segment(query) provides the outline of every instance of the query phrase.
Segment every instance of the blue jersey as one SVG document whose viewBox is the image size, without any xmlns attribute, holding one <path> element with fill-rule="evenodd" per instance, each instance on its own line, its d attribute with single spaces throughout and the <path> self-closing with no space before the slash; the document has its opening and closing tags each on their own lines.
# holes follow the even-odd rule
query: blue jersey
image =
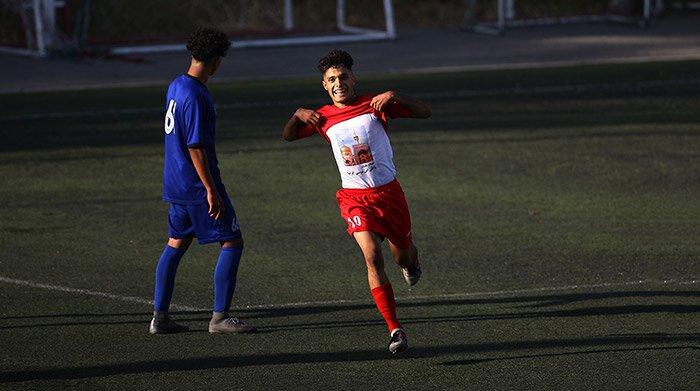
<svg viewBox="0 0 700 391">
<path fill-rule="evenodd" d="M 165 149 L 163 191 L 163 199 L 169 202 L 183 204 L 195 204 L 206 202 L 206 190 L 196 171 L 189 153 L 189 147 L 203 147 L 206 153 L 209 169 L 217 187 L 222 187 L 218 162 L 215 151 L 215 124 L 216 112 L 208 90 L 205 85 L 195 78 L 187 75 L 182 75 L 174 80 L 170 85 L 166 96 L 165 137 Z"/>
</svg>

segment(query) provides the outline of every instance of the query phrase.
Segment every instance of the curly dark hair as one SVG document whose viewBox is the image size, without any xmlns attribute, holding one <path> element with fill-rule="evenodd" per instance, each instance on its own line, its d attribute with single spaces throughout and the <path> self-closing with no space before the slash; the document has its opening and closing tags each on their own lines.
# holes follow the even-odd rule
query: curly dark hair
<svg viewBox="0 0 700 391">
<path fill-rule="evenodd" d="M 323 74 L 330 68 L 342 66 L 351 71 L 354 61 L 350 54 L 343 50 L 335 49 L 330 52 L 325 56 L 319 60 L 318 66 L 318 70 Z"/>
<path fill-rule="evenodd" d="M 231 45 L 231 43 L 224 32 L 214 28 L 197 28 L 191 35 L 187 42 L 186 46 L 192 57 L 199 61 L 207 61 L 214 58 L 227 56 L 226 55 Z"/>
</svg>

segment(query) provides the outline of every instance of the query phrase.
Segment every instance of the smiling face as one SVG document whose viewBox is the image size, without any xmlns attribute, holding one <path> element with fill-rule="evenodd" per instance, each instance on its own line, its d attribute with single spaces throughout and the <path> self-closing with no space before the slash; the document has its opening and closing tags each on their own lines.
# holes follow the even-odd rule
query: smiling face
<svg viewBox="0 0 700 391">
<path fill-rule="evenodd" d="M 326 70 L 324 74 L 322 83 L 323 87 L 328 93 L 332 100 L 334 105 L 341 108 L 351 103 L 354 97 L 354 92 L 355 78 L 352 71 L 342 66 L 331 67 Z"/>
</svg>

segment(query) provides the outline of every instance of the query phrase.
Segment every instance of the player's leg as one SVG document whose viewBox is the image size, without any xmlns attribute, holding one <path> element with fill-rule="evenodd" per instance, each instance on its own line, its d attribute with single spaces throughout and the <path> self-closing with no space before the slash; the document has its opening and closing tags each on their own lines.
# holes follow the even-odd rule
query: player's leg
<svg viewBox="0 0 700 391">
<path fill-rule="evenodd" d="M 381 238 L 373 232 L 369 231 L 363 231 L 359 232 L 355 232 L 353 235 L 363 254 L 367 269 L 368 282 L 371 289 L 390 283 L 384 267 L 384 262 L 381 247 Z"/>
<path fill-rule="evenodd" d="M 237 273 L 244 247 L 243 238 L 240 239 L 223 242 L 214 273 L 214 312 L 224 313 L 229 311 L 237 279 Z"/>
<path fill-rule="evenodd" d="M 214 308 L 209 325 L 209 333 L 246 333 L 255 332 L 256 328 L 247 324 L 235 317 L 228 315 L 236 285 L 238 268 L 243 250 L 243 239 L 221 242 L 222 246 L 215 270 L 214 275 Z"/>
<path fill-rule="evenodd" d="M 383 194 L 381 201 L 381 207 L 385 214 L 385 231 L 394 260 L 402 268 L 404 279 L 409 286 L 415 285 L 419 280 L 422 274 L 419 262 L 417 249 L 413 243 L 412 238 L 412 228 L 410 214 L 404 194 L 399 184 L 395 183 L 391 189 Z"/>
<path fill-rule="evenodd" d="M 169 211 L 169 223 L 170 237 L 157 265 L 155 275 L 154 302 L 154 315 L 149 327 L 149 333 L 154 334 L 174 333 L 188 330 L 188 328 L 178 324 L 171 320 L 168 314 L 173 293 L 176 274 L 181 259 L 191 244 L 192 238 L 192 226 L 185 209 L 182 205 L 171 204 Z"/>
<path fill-rule="evenodd" d="M 225 203 L 225 215 L 219 220 L 215 220 L 208 216 L 208 210 L 203 209 L 198 212 L 199 216 L 195 225 L 200 243 L 206 243 L 217 241 L 221 244 L 221 249 L 214 272 L 214 306 L 211 320 L 208 328 L 210 333 L 246 333 L 256 331 L 255 327 L 248 325 L 236 318 L 228 315 L 236 286 L 238 270 L 244 247 L 244 242 L 234 209 L 227 194 L 223 190 L 219 190 Z"/>
<path fill-rule="evenodd" d="M 177 269 L 182 258 L 192 240 L 191 238 L 180 239 L 170 238 L 157 264 L 155 276 L 154 303 L 154 313 L 167 314 L 172 297 Z"/>
<path fill-rule="evenodd" d="M 399 248 L 390 240 L 388 240 L 391 251 L 395 261 L 402 269 L 404 279 L 409 286 L 415 285 L 419 280 L 422 274 L 419 261 L 417 248 L 412 244 L 406 248 Z"/>
<path fill-rule="evenodd" d="M 374 212 L 374 208 L 368 208 L 377 194 L 371 193 L 364 194 L 360 192 L 342 189 L 337 192 L 336 197 L 343 219 L 348 222 L 347 232 L 354 237 L 362 252 L 366 263 L 368 280 L 371 293 L 378 310 L 385 320 L 391 335 L 389 350 L 394 353 L 407 349 L 407 340 L 396 314 L 396 304 L 393 289 L 385 272 L 383 256 L 381 250 L 382 236 L 372 231 L 380 232 L 383 225 Z"/>
<path fill-rule="evenodd" d="M 388 240 L 391 251 L 396 264 L 403 268 L 407 268 L 415 264 L 418 260 L 418 252 L 416 247 L 412 244 L 407 248 L 400 248 L 393 244 L 392 240 Z"/>
<path fill-rule="evenodd" d="M 155 277 L 154 304 L 154 313 L 167 313 L 171 301 L 174 288 L 174 283 L 180 260 L 185 253 L 193 238 L 178 239 L 170 238 L 157 264 Z"/>
<path fill-rule="evenodd" d="M 393 353 L 404 351 L 407 347 L 407 338 L 397 317 L 396 304 L 392 285 L 390 283 L 385 271 L 383 258 L 381 250 L 381 238 L 376 233 L 369 231 L 354 232 L 355 238 L 364 256 L 368 274 L 368 281 L 372 296 L 377 308 L 387 324 L 391 337 L 389 346 L 389 350 Z"/>
<path fill-rule="evenodd" d="M 185 326 L 180 325 L 169 318 L 169 307 L 171 302 L 174 289 L 175 278 L 180 261 L 190 244 L 192 239 L 190 238 L 181 239 L 169 238 L 168 242 L 157 264 L 155 276 L 154 301 L 154 313 L 153 318 L 149 326 L 149 332 L 152 334 L 161 334 L 182 332 L 189 329 Z"/>
</svg>

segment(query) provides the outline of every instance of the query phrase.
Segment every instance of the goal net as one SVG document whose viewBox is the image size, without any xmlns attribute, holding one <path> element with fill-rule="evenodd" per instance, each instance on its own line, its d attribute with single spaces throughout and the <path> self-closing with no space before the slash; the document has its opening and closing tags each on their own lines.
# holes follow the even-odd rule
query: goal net
<svg viewBox="0 0 700 391">
<path fill-rule="evenodd" d="M 652 16 L 656 15 L 663 10 L 664 0 L 572 0 L 564 2 L 553 0 L 466 0 L 468 5 L 462 24 L 462 28 L 489 34 L 503 34 L 508 28 L 534 26 L 602 22 L 614 22 L 636 24 L 640 26 L 648 26 Z"/>
<path fill-rule="evenodd" d="M 55 51 L 111 55 L 181 51 L 185 50 L 184 42 L 191 31 L 200 26 L 217 27 L 228 34 L 235 49 L 254 47 L 299 45 L 392 39 L 396 37 L 392 0 L 195 0 L 152 0 L 146 2 L 139 0 L 102 1 L 82 0 L 0 0 L 0 49 L 16 53 L 43 56 Z"/>
</svg>

